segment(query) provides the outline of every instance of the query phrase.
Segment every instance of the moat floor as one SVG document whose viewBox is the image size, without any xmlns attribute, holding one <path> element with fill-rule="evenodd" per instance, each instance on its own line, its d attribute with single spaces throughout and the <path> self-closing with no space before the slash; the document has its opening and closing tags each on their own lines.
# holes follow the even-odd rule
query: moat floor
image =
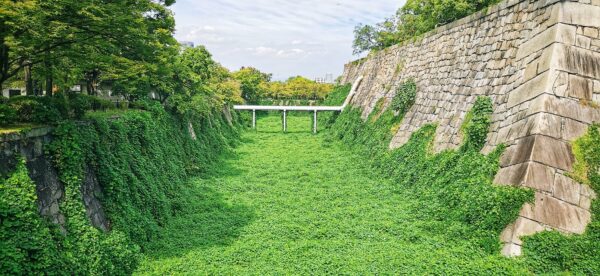
<svg viewBox="0 0 600 276">
<path fill-rule="evenodd" d="M 151 242 L 137 273 L 161 275 L 178 274 L 244 275 L 285 274 L 485 274 L 493 273 L 527 274 L 520 261 L 503 258 L 498 253 L 490 254 L 468 243 L 449 238 L 442 223 L 420 218 L 416 198 L 394 189 L 394 185 L 369 170 L 359 158 L 341 145 L 325 142 L 323 135 L 311 135 L 309 117 L 289 117 L 289 133 L 283 135 L 279 116 L 263 117 L 258 122 L 258 132 L 248 131 L 243 138 L 243 143 L 224 159 L 210 176 L 196 179 L 190 197 L 194 199 L 164 230 L 161 238 Z"/>
</svg>

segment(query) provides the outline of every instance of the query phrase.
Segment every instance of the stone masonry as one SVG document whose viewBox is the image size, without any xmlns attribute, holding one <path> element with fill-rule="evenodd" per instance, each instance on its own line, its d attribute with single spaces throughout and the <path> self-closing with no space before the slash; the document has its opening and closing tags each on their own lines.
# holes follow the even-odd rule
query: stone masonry
<svg viewBox="0 0 600 276">
<path fill-rule="evenodd" d="M 58 224 L 62 232 L 67 231 L 64 227 L 65 217 L 61 211 L 60 207 L 65 191 L 64 185 L 59 179 L 58 173 L 51 159 L 45 152 L 45 148 L 53 139 L 51 127 L 38 127 L 30 130 L 0 135 L 0 176 L 9 175 L 15 168 L 19 158 L 25 159 L 30 178 L 36 185 L 37 200 L 39 213 L 53 223 Z M 86 165 L 84 182 L 81 186 L 82 198 L 87 215 L 93 226 L 108 232 L 110 225 L 99 199 L 102 192 L 95 173 L 90 167 Z"/>
<path fill-rule="evenodd" d="M 520 237 L 551 229 L 570 234 L 582 234 L 591 220 L 590 205 L 596 195 L 590 187 L 578 183 L 566 175 L 572 168 L 574 161 L 570 142 L 583 135 L 590 124 L 600 120 L 600 0 L 508 0 L 488 9 L 434 30 L 417 41 L 394 46 L 347 65 L 341 82 L 351 83 L 362 75 L 364 78 L 352 103 L 362 108 L 365 119 L 381 98 L 387 106 L 393 97 L 399 84 L 412 77 L 418 84 L 416 103 L 406 115 L 389 147 L 396 148 L 407 142 L 412 133 L 426 124 L 435 123 L 439 124 L 434 142 L 434 151 L 457 148 L 462 142 L 460 127 L 477 97 L 483 95 L 493 98 L 494 106 L 491 129 L 483 153 L 488 153 L 501 143 L 509 146 L 501 159 L 501 168 L 495 179 L 495 183 L 528 187 L 535 190 L 535 203 L 524 205 L 518 219 L 506 228 L 500 237 L 504 244 L 503 254 L 510 256 L 520 255 L 522 242 Z"/>
</svg>

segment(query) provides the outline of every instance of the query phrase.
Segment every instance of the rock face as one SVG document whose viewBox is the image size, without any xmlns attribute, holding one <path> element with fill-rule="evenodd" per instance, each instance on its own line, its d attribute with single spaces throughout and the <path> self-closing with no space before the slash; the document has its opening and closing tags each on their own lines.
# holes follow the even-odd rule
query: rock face
<svg viewBox="0 0 600 276">
<path fill-rule="evenodd" d="M 41 215 L 48 218 L 52 222 L 58 224 L 61 228 L 61 230 L 66 231 L 63 227 L 66 219 L 60 210 L 60 204 L 64 197 L 64 185 L 59 179 L 57 172 L 48 156 L 44 153 L 44 147 L 52 141 L 52 128 L 46 127 L 42 127 L 19 133 L 0 135 L 0 176 L 9 174 L 14 170 L 19 159 L 22 158 L 26 161 L 26 165 L 31 179 L 36 185 L 36 191 L 38 199 L 38 209 Z M 86 165 L 84 184 L 80 187 L 87 216 L 94 226 L 105 231 L 109 230 L 109 223 L 104 212 L 99 200 L 101 193 L 101 188 L 97 180 L 95 172 Z"/>
<path fill-rule="evenodd" d="M 379 99 L 388 98 L 383 102 L 389 103 L 400 83 L 410 78 L 416 81 L 419 89 L 415 104 L 406 115 L 389 147 L 394 148 L 406 143 L 414 131 L 429 123 L 439 123 L 433 148 L 437 151 L 458 147 L 462 141 L 459 128 L 478 95 L 490 96 L 494 103 L 493 121 L 483 153 L 488 153 L 501 143 L 509 146 L 501 161 L 501 168 L 494 183 L 530 187 L 536 191 L 535 203 L 524 206 L 518 219 L 502 233 L 501 238 L 505 245 L 503 253 L 507 255 L 520 255 L 521 237 L 552 228 L 567 233 L 583 233 L 591 218 L 590 203 L 596 196 L 590 187 L 580 184 L 564 175 L 571 170 L 574 162 L 570 142 L 584 134 L 591 123 L 600 121 L 600 0 L 508 0 L 488 9 L 434 30 L 417 41 L 394 46 L 363 59 L 346 65 L 341 82 L 350 83 L 362 76 L 363 80 L 352 103 L 364 109 L 363 117 L 368 116 Z"/>
</svg>

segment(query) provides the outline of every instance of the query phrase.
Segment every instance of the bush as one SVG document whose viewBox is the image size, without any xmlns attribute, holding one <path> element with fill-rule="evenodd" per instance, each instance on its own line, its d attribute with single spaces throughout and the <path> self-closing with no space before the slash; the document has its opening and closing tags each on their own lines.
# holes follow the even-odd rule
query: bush
<svg viewBox="0 0 600 276">
<path fill-rule="evenodd" d="M 17 115 L 15 110 L 11 108 L 7 105 L 3 103 L 0 103 L 0 126 L 5 126 L 15 122 L 17 118 Z"/>
<path fill-rule="evenodd" d="M 417 89 L 415 81 L 410 79 L 398 86 L 397 92 L 393 99 L 392 98 L 391 109 L 395 112 L 405 114 L 410 108 L 414 104 L 416 96 Z"/>
<path fill-rule="evenodd" d="M 54 124 L 60 121 L 68 119 L 81 119 L 87 111 L 94 110 L 104 110 L 116 108 L 111 101 L 92 96 L 81 94 L 71 94 L 65 95 L 60 93 L 52 97 L 20 96 L 9 99 L 4 107 L 0 107 L 0 125 L 6 125 L 12 123 Z"/>
<path fill-rule="evenodd" d="M 461 128 L 464 138 L 463 150 L 466 149 L 476 150 L 478 151 L 482 149 L 485 144 L 491 121 L 491 115 L 493 111 L 492 102 L 489 97 L 478 97 L 472 109 L 469 111 Z"/>
<path fill-rule="evenodd" d="M 82 118 L 86 111 L 92 110 L 97 111 L 101 110 L 114 109 L 115 105 L 111 101 L 103 99 L 93 96 L 82 94 L 69 94 L 69 101 L 70 109 L 72 113 L 74 118 L 78 119 Z"/>
<path fill-rule="evenodd" d="M 18 96 L 10 99 L 8 105 L 11 109 L 13 109 L 17 115 L 16 119 L 18 122 L 31 123 L 55 123 L 64 118 L 66 108 L 65 104 L 53 98 L 28 96 Z"/>
</svg>

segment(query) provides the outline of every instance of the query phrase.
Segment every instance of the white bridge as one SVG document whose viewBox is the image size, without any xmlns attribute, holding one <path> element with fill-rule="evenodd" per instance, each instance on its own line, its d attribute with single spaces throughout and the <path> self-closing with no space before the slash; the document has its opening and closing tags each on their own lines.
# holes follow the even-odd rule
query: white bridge
<svg viewBox="0 0 600 276">
<path fill-rule="evenodd" d="M 354 83 L 350 92 L 342 106 L 270 106 L 248 105 L 234 105 L 234 110 L 239 110 L 252 111 L 252 128 L 255 129 L 256 127 L 256 111 L 283 111 L 283 131 L 286 132 L 287 130 L 287 111 L 314 112 L 313 123 L 313 133 L 317 133 L 317 113 L 322 111 L 337 112 L 342 112 L 351 101 L 363 77 L 361 75 Z"/>
</svg>

